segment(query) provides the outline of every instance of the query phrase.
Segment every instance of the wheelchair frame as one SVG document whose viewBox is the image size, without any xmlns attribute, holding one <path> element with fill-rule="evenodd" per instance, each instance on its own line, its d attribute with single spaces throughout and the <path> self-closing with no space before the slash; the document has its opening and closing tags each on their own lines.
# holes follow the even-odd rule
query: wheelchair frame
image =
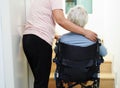
<svg viewBox="0 0 120 88">
<path fill-rule="evenodd" d="M 78 85 L 82 86 L 79 88 L 99 88 L 100 76 L 99 78 L 100 70 L 100 64 L 104 62 L 104 58 L 103 60 L 102 56 L 99 55 L 99 46 L 101 45 L 99 41 L 97 41 L 96 45 L 97 43 L 97 53 L 96 51 L 97 55 L 97 58 L 95 60 L 95 74 L 91 76 L 94 76 L 90 78 L 92 79 L 90 79 L 86 81 L 73 81 L 75 82 L 71 81 L 73 82 L 69 81 L 66 81 L 60 78 L 62 77 L 60 76 L 61 70 L 61 65 L 62 67 L 61 60 L 62 60 L 60 55 L 61 49 L 60 44 L 61 44 L 59 40 L 58 42 L 57 40 L 56 45 L 58 49 L 57 49 L 55 58 L 53 60 L 54 63 L 56 63 L 55 80 L 56 82 L 56 88 L 73 88 L 77 85 Z M 90 84 L 88 83 L 90 80 L 91 83 Z"/>
</svg>

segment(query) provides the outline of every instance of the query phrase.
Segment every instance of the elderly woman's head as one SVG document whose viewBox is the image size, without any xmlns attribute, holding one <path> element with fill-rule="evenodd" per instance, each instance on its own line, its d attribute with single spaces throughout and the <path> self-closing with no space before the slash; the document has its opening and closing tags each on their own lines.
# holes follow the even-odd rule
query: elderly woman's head
<svg viewBox="0 0 120 88">
<path fill-rule="evenodd" d="M 86 10 L 81 6 L 76 6 L 72 8 L 71 8 L 68 13 L 68 17 L 67 15 L 68 20 L 69 20 L 79 26 L 84 27 L 86 24 L 88 20 L 88 14 Z"/>
</svg>

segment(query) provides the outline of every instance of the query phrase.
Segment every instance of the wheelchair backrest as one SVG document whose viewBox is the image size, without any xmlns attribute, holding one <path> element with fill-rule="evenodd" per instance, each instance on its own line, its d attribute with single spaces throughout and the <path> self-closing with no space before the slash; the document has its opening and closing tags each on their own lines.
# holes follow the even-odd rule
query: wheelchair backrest
<svg viewBox="0 0 120 88">
<path fill-rule="evenodd" d="M 97 58 L 97 57 L 99 53 L 99 52 L 98 48 L 99 50 L 98 46 L 99 48 L 98 43 L 97 41 L 95 44 L 85 47 L 78 46 L 70 45 L 60 42 L 59 43 L 58 45 L 59 49 L 58 47 L 59 51 L 60 57 L 66 59 L 73 61 L 74 60 L 75 61 L 79 61 L 87 59 L 92 59 Z"/>
</svg>

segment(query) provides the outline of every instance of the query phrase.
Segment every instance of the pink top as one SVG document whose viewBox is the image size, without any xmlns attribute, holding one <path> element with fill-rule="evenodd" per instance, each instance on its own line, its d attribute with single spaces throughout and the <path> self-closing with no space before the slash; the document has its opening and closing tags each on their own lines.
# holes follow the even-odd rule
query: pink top
<svg viewBox="0 0 120 88">
<path fill-rule="evenodd" d="M 25 30 L 23 34 L 25 35 L 26 34 L 34 34 L 38 36 L 47 42 L 48 42 L 51 46 L 54 38 L 55 32 L 55 22 L 53 18 L 52 11 L 52 10 L 57 9 L 63 9 L 62 2 L 64 1 L 60 0 L 34 0 L 30 9 L 29 15 L 27 17 L 26 23 Z"/>
</svg>

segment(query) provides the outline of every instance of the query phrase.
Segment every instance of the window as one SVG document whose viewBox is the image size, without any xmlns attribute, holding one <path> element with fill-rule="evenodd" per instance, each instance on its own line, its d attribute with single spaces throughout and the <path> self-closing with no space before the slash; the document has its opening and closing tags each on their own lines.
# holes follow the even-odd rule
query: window
<svg viewBox="0 0 120 88">
<path fill-rule="evenodd" d="M 76 5 L 80 5 L 84 6 L 84 7 L 90 15 L 92 12 L 92 0 L 66 0 L 65 5 L 66 3 L 65 8 L 65 12 L 67 13 L 70 8 L 75 6 Z"/>
<path fill-rule="evenodd" d="M 77 0 L 66 0 L 66 4 L 65 2 L 66 6 L 65 5 L 66 9 L 65 7 L 66 14 L 68 12 L 70 8 L 75 6 L 76 4 L 77 6 Z"/>
</svg>

